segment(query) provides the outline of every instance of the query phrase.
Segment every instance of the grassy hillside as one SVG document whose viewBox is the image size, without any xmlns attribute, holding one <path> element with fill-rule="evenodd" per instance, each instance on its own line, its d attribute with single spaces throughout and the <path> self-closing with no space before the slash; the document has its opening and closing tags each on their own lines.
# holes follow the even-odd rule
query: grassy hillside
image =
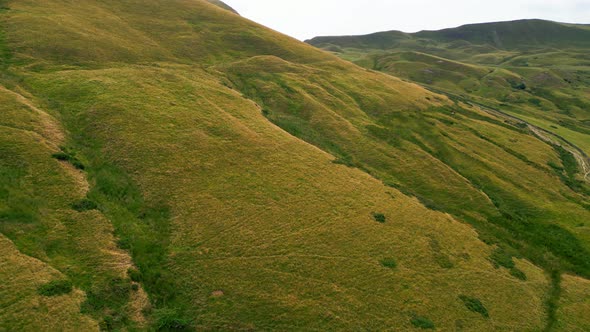
<svg viewBox="0 0 590 332">
<path fill-rule="evenodd" d="M 108 1 L 22 0 L 5 2 L 0 20 L 2 55 L 0 144 L 0 245 L 9 253 L 0 260 L 0 274 L 14 287 L 0 309 L 1 329 L 50 330 L 59 321 L 62 329 L 145 330 L 400 330 L 539 331 L 574 317 L 581 323 L 585 314 L 574 305 L 582 295 L 577 287 L 560 289 L 561 272 L 568 272 L 583 283 L 590 274 L 589 201 L 578 181 L 571 167 L 571 156 L 546 144 L 519 127 L 508 124 L 478 109 L 381 73 L 364 69 L 274 32 L 205 1 Z M 24 267 L 15 272 L 14 260 Z"/>
<path fill-rule="evenodd" d="M 440 92 L 452 93 L 485 104 L 526 120 L 548 131 L 554 132 L 582 149 L 586 155 L 590 154 L 589 138 L 590 102 L 588 91 L 590 80 L 588 51 L 590 36 L 583 26 L 536 20 L 517 21 L 471 25 L 437 31 L 425 31 L 414 34 L 406 34 L 394 31 L 363 36 L 323 37 L 313 38 L 309 43 L 335 53 L 364 67 L 381 71 L 435 88 Z"/>
</svg>

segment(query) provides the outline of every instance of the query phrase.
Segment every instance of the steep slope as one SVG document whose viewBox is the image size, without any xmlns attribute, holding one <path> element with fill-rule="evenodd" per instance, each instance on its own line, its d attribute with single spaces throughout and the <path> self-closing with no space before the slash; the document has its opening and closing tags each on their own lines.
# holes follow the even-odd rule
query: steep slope
<svg viewBox="0 0 590 332">
<path fill-rule="evenodd" d="M 6 2 L 1 20 L 3 60 L 1 84 L 5 86 L 2 125 L 0 164 L 8 177 L 2 177 L 0 231 L 28 260 L 38 259 L 60 277 L 70 279 L 75 289 L 66 299 L 64 330 L 99 326 L 105 330 L 127 328 L 218 330 L 238 329 L 257 330 L 410 330 L 433 326 L 442 330 L 540 330 L 555 323 L 556 284 L 546 272 L 567 270 L 588 276 L 586 226 L 576 228 L 589 214 L 581 205 L 585 198 L 566 187 L 545 163 L 560 163 L 556 152 L 533 137 L 472 108 L 384 74 L 366 70 L 264 28 L 205 1 L 114 1 L 19 0 Z M 15 304 L 7 303 L 0 316 L 7 329 L 20 328 Z M 517 206 L 523 201 L 545 220 L 521 220 Z M 50 280 L 41 275 L 21 291 L 24 301 L 36 301 L 32 288 Z M 444 211 L 434 211 L 392 186 L 399 188 Z M 32 321 L 40 322 L 46 313 L 27 310 Z M 150 306 L 142 302 L 140 284 L 148 293 Z M 60 133 L 52 144 L 44 142 L 53 132 Z M 2 276 L 12 272 L 2 263 Z"/>
</svg>

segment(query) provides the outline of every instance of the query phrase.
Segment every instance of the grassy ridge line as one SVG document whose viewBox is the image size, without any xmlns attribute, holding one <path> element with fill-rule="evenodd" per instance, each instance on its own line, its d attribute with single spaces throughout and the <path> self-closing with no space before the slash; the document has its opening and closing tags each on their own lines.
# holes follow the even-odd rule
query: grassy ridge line
<svg viewBox="0 0 590 332">
<path fill-rule="evenodd" d="M 362 49 L 379 49 L 383 50 L 394 49 L 424 39 L 432 40 L 440 44 L 449 43 L 458 48 L 465 47 L 468 43 L 479 46 L 483 49 L 490 48 L 504 50 L 527 50 L 540 48 L 561 47 L 590 47 L 588 40 L 589 32 L 585 29 L 555 22 L 540 20 L 517 20 L 512 21 L 465 25 L 460 27 L 435 31 L 423 31 L 415 33 L 405 33 L 398 31 L 388 31 L 359 36 L 338 36 L 318 37 L 305 41 L 315 46 L 332 45 L 343 47 Z"/>
</svg>

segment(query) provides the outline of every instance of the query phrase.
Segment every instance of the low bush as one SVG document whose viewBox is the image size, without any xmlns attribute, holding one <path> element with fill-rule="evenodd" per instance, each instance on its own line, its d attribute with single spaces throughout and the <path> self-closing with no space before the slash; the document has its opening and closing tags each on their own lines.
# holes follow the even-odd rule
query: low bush
<svg viewBox="0 0 590 332">
<path fill-rule="evenodd" d="M 68 294 L 72 292 L 73 288 L 72 283 L 67 280 L 55 280 L 57 281 L 52 281 L 38 288 L 38 294 L 45 296 L 58 296 Z"/>
<path fill-rule="evenodd" d="M 435 329 L 435 326 L 433 322 L 429 319 L 425 317 L 418 316 L 414 316 L 411 320 L 412 325 L 418 328 L 425 329 Z"/>
<path fill-rule="evenodd" d="M 379 222 L 380 223 L 385 223 L 386 221 L 386 216 L 384 214 L 380 213 L 373 213 L 372 215 L 375 221 Z"/>
<path fill-rule="evenodd" d="M 73 166 L 78 169 L 83 170 L 87 167 L 75 156 L 75 153 L 67 149 L 63 148 L 61 152 L 56 153 L 52 154 L 52 157 L 58 160 L 62 161 L 66 161 L 73 165 Z"/>
<path fill-rule="evenodd" d="M 518 279 L 525 281 L 527 280 L 527 277 L 525 273 L 517 268 L 513 268 L 511 269 L 510 270 L 510 274 Z"/>
<path fill-rule="evenodd" d="M 473 312 L 478 313 L 485 317 L 489 317 L 489 314 L 487 310 L 483 304 L 479 299 L 474 298 L 463 295 L 459 295 L 459 299 L 461 299 L 467 308 L 468 309 Z"/>
<path fill-rule="evenodd" d="M 386 259 L 382 259 L 380 262 L 382 266 L 387 268 L 394 269 L 397 267 L 397 263 L 395 259 L 391 258 L 384 258 Z"/>
</svg>

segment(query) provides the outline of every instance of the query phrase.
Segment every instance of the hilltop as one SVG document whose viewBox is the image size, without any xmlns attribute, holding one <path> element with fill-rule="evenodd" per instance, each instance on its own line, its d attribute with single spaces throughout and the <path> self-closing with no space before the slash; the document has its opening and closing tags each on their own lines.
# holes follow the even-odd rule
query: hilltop
<svg viewBox="0 0 590 332">
<path fill-rule="evenodd" d="M 238 12 L 234 9 L 222 1 L 218 0 L 208 0 L 209 2 L 222 8 L 230 11 L 236 14 L 238 14 Z"/>
<path fill-rule="evenodd" d="M 382 330 L 569 330 L 588 327 L 587 286 L 590 275 L 590 204 L 586 185 L 569 151 L 544 142 L 518 123 L 493 116 L 475 104 L 465 103 L 375 70 L 366 69 L 271 30 L 204 0 L 172 1 L 89 0 L 75 3 L 63 0 L 3 0 L 0 13 L 0 177 L 0 280 L 0 329 L 13 330 Z"/>
</svg>

